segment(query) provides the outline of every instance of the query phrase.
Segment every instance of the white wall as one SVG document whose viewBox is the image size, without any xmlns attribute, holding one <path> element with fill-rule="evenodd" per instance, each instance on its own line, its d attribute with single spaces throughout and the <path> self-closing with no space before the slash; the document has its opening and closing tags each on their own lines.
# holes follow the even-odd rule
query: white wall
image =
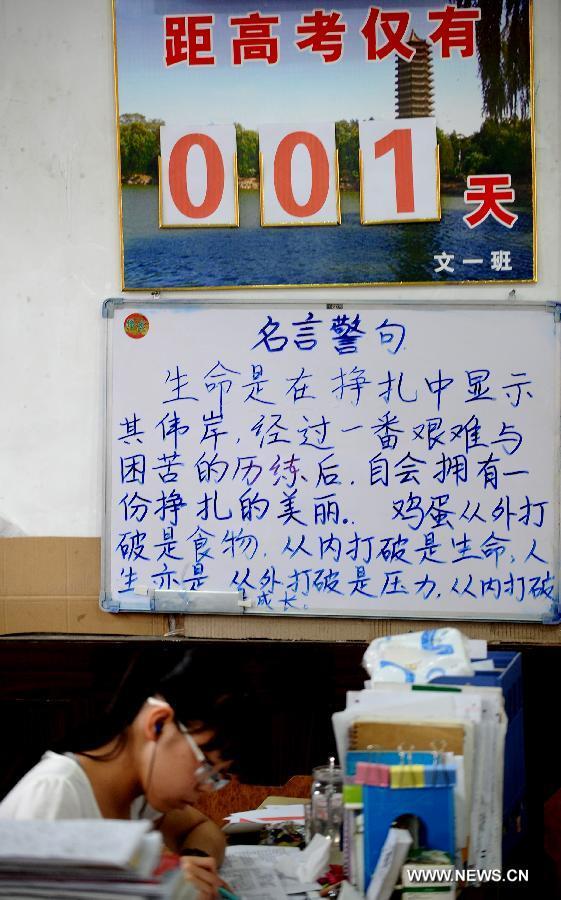
<svg viewBox="0 0 561 900">
<path fill-rule="evenodd" d="M 2 283 L 0 330 L 0 381 L 2 421 L 0 432 L 0 534 L 96 536 L 101 533 L 104 330 L 100 310 L 102 298 L 120 295 L 120 270 L 111 1 L 107 0 L 0 0 L 0 271 Z M 561 42 L 560 0 L 537 0 L 535 14 L 536 149 L 538 180 L 538 284 L 517 287 L 518 300 L 557 300 L 561 292 L 560 159 L 561 127 L 559 46 Z M 510 286 L 470 288 L 444 286 L 435 288 L 320 290 L 317 297 L 342 299 L 477 299 L 483 302 L 505 297 Z M 271 300 L 299 293 L 260 291 L 251 295 Z"/>
</svg>

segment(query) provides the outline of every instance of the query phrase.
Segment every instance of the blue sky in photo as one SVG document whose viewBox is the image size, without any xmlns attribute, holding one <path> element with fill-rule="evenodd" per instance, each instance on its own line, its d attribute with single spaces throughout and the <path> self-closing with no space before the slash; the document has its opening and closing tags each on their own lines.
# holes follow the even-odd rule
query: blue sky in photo
<svg viewBox="0 0 561 900">
<path fill-rule="evenodd" d="M 256 128 L 261 124 L 273 122 L 299 123 L 373 118 L 392 119 L 395 115 L 395 55 L 381 62 L 366 62 L 365 43 L 360 31 L 368 13 L 370 3 L 357 4 L 356 0 L 343 0 L 336 5 L 268 0 L 259 3 L 223 2 L 197 2 L 193 0 L 116 0 L 119 103 L 119 113 L 140 113 L 149 118 L 161 118 L 168 124 L 203 124 L 240 122 L 245 128 Z M 434 108 L 438 126 L 447 132 L 471 134 L 481 126 L 481 91 L 476 58 L 462 59 L 455 49 L 450 60 L 440 60 L 438 46 L 433 49 Z M 181 63 L 169 68 L 164 65 L 164 14 L 214 13 L 213 50 L 217 65 L 193 67 Z M 228 26 L 228 15 L 244 15 L 257 9 L 264 14 L 281 15 L 281 24 L 272 30 L 280 39 L 280 62 L 274 66 L 258 60 L 236 67 L 231 64 L 231 38 L 237 36 L 237 29 Z M 339 11 L 347 25 L 342 59 L 326 65 L 320 54 L 300 50 L 294 46 L 296 22 L 316 8 Z M 425 17 L 428 9 L 443 9 L 445 2 L 379 0 L 375 5 L 382 9 L 410 9 L 413 29 L 422 38 L 436 27 Z"/>
</svg>

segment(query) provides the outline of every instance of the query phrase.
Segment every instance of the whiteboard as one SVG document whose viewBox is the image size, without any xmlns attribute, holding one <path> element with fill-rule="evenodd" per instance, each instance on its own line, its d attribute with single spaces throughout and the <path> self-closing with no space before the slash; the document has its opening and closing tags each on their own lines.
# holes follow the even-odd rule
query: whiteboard
<svg viewBox="0 0 561 900">
<path fill-rule="evenodd" d="M 557 621 L 558 615 L 559 538 L 559 330 L 557 306 L 402 306 L 257 305 L 106 300 L 107 332 L 106 484 L 101 607 L 109 611 L 178 610 L 253 614 Z"/>
</svg>

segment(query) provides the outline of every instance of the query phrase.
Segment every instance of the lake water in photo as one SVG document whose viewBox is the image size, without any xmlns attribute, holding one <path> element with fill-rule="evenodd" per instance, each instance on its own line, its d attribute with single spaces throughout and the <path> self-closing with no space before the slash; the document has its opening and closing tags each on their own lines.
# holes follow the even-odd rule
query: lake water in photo
<svg viewBox="0 0 561 900">
<path fill-rule="evenodd" d="M 240 189 L 240 228 L 158 229 L 158 186 L 122 186 L 125 289 L 271 285 L 317 285 L 392 282 L 515 280 L 531 280 L 533 276 L 532 216 L 530 207 L 508 205 L 519 217 L 511 231 L 490 218 L 471 231 L 462 219 L 467 209 L 461 196 L 442 195 L 442 218 L 441 222 L 367 226 L 360 226 L 358 192 L 342 192 L 342 225 L 332 227 L 261 227 L 259 219 L 259 191 Z M 491 252 L 509 251 L 511 270 L 496 271 L 491 268 Z M 454 271 L 434 272 L 440 265 L 433 257 L 443 253 L 455 256 L 448 264 Z M 463 263 L 467 259 L 483 259 L 482 263 Z"/>
</svg>

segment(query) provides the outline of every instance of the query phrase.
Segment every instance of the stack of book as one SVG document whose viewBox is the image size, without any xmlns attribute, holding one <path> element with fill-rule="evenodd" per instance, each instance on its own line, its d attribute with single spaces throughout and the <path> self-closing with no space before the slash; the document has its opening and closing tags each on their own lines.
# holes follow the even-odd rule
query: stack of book
<svg viewBox="0 0 561 900">
<path fill-rule="evenodd" d="M 143 899 L 175 900 L 179 895 L 183 881 L 180 870 L 168 872 L 161 879 L 154 874 L 161 859 L 162 842 L 160 833 L 152 831 L 149 821 L 99 820 L 37 821 L 0 821 L 0 897 L 41 900 L 112 900 L 123 897 Z"/>
</svg>

